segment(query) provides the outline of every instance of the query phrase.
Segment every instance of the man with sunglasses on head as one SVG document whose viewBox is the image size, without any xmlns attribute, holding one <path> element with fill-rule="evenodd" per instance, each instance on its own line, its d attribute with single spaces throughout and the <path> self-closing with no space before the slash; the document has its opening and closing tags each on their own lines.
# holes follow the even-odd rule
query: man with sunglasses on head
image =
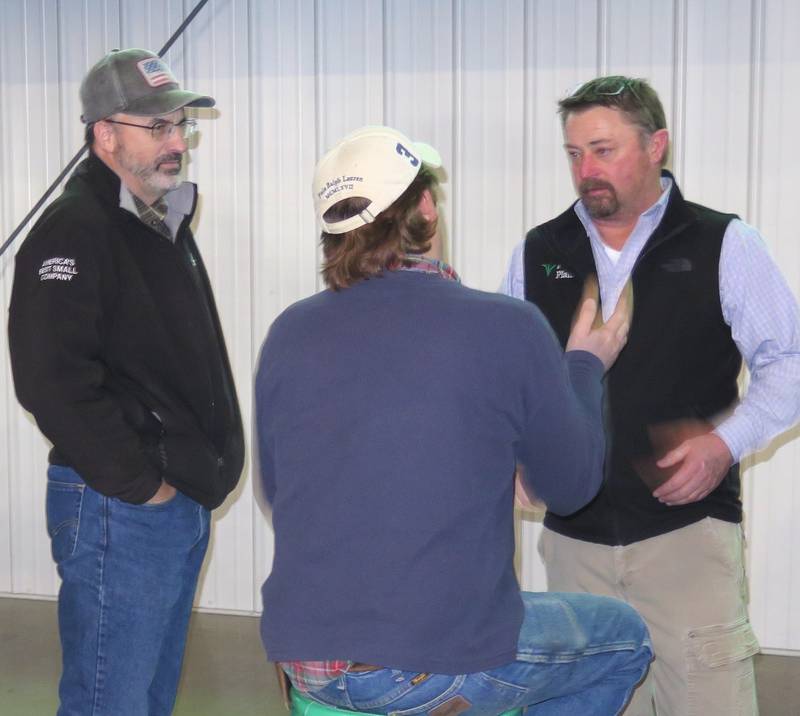
<svg viewBox="0 0 800 716">
<path fill-rule="evenodd" d="M 209 281 L 190 229 L 197 198 L 196 186 L 179 178 L 194 120 L 185 118 L 184 107 L 212 107 L 213 98 L 181 89 L 164 61 L 146 50 L 114 50 L 88 71 L 80 90 L 89 154 L 69 180 L 62 195 L 43 213 L 17 254 L 8 328 L 16 394 L 52 445 L 47 488 L 47 526 L 62 583 L 59 593 L 59 625 L 63 655 L 59 715 L 167 715 L 173 708 L 192 603 L 209 536 L 209 510 L 219 506 L 238 481 L 243 463 L 243 432 L 231 371 Z"/>
<path fill-rule="evenodd" d="M 564 343 L 587 276 L 597 275 L 603 316 L 607 318 L 630 281 L 635 305 L 628 344 L 607 374 L 606 426 L 609 440 L 603 488 L 589 505 L 570 517 L 547 512 L 539 547 L 546 566 L 549 590 L 590 592 L 624 598 L 640 612 L 650 628 L 656 657 L 646 682 L 638 689 L 625 716 L 729 715 L 758 713 L 752 659 L 759 648 L 748 619 L 742 538 L 739 461 L 798 421 L 800 402 L 800 323 L 795 299 L 769 255 L 758 232 L 737 218 L 684 200 L 672 174 L 665 170 L 669 141 L 664 112 L 657 94 L 645 80 L 616 76 L 593 79 L 559 102 L 568 163 L 579 199 L 565 213 L 531 230 L 514 252 L 502 291 L 537 304 Z M 750 371 L 750 387 L 739 403 L 736 383 L 743 357 Z"/>
</svg>

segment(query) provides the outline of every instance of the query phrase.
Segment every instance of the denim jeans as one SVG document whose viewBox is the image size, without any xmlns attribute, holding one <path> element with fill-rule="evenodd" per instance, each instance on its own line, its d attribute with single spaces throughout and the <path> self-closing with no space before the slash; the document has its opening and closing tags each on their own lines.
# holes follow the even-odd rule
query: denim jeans
<svg viewBox="0 0 800 716">
<path fill-rule="evenodd" d="M 585 594 L 522 593 L 525 615 L 518 642 L 517 661 L 483 672 L 459 675 L 431 675 L 386 668 L 369 672 L 347 673 L 309 697 L 322 703 L 350 710 L 398 716 L 452 714 L 467 716 L 494 716 L 511 709 L 527 706 L 526 714 L 538 716 L 609 716 L 620 713 L 636 685 L 644 676 L 653 655 L 646 626 L 635 610 L 618 600 Z"/>
<path fill-rule="evenodd" d="M 209 511 L 179 492 L 173 499 L 159 505 L 135 505 L 101 495 L 87 486 L 73 469 L 52 465 L 48 470 L 47 521 L 53 556 L 62 580 L 58 608 L 63 668 L 59 689 L 59 716 L 168 716 L 173 708 L 183 656 L 186 634 L 199 572 L 209 539 Z"/>
</svg>

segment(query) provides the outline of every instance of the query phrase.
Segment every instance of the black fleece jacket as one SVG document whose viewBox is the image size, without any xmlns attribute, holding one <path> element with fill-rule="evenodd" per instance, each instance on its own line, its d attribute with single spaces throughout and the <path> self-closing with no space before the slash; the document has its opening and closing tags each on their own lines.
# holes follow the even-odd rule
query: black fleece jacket
<svg viewBox="0 0 800 716">
<path fill-rule="evenodd" d="M 189 227 L 197 198 L 194 185 L 192 208 L 180 226 L 174 243 L 149 228 L 139 218 L 119 205 L 120 179 L 93 154 L 78 167 L 61 195 L 42 215 L 17 253 L 9 319 L 9 339 L 15 387 L 20 403 L 32 413 L 45 436 L 52 442 L 51 463 L 73 467 L 95 491 L 133 503 L 145 503 L 158 489 L 162 479 L 209 509 L 218 506 L 237 483 L 243 464 L 243 430 L 231 372 L 209 281 Z"/>
</svg>

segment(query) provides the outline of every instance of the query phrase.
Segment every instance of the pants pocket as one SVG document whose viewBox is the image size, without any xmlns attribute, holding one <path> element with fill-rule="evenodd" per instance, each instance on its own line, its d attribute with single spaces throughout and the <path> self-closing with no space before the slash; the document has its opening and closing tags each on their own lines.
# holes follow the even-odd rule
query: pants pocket
<svg viewBox="0 0 800 716">
<path fill-rule="evenodd" d="M 74 554 L 77 543 L 85 485 L 69 482 L 60 482 L 49 478 L 46 493 L 46 519 L 48 533 L 51 539 L 51 551 L 54 561 L 58 564 Z"/>
<path fill-rule="evenodd" d="M 386 713 L 396 716 L 414 716 L 427 714 L 459 694 L 466 676 L 453 676 L 386 669 L 377 671 L 351 675 L 346 675 L 346 687 L 348 696 L 352 704 L 360 711 Z"/>
<path fill-rule="evenodd" d="M 760 649 L 747 617 L 743 616 L 726 624 L 705 626 L 689 630 L 686 639 L 687 655 L 689 715 L 752 716 L 758 713 L 753 662 L 752 658 Z"/>
</svg>

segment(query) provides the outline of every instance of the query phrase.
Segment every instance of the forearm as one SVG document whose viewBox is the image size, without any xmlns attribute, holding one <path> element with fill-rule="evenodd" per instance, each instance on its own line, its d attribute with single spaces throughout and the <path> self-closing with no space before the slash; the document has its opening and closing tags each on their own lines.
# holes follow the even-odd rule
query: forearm
<svg viewBox="0 0 800 716">
<path fill-rule="evenodd" d="M 576 511 L 593 499 L 602 484 L 605 443 L 602 421 L 602 383 L 603 367 L 601 361 L 590 353 L 572 350 L 563 357 L 567 381 L 562 385 L 554 378 L 543 403 L 536 430 L 537 446 L 523 461 L 525 478 L 532 491 L 544 501 L 550 510 L 558 514 L 569 514 Z"/>
<path fill-rule="evenodd" d="M 749 454 L 765 446 L 775 437 L 795 425 L 800 419 L 800 354 L 787 354 L 760 368 L 753 376 L 742 400 L 731 415 L 718 425 L 714 431 L 727 445 L 735 462 L 739 462 Z"/>
</svg>

